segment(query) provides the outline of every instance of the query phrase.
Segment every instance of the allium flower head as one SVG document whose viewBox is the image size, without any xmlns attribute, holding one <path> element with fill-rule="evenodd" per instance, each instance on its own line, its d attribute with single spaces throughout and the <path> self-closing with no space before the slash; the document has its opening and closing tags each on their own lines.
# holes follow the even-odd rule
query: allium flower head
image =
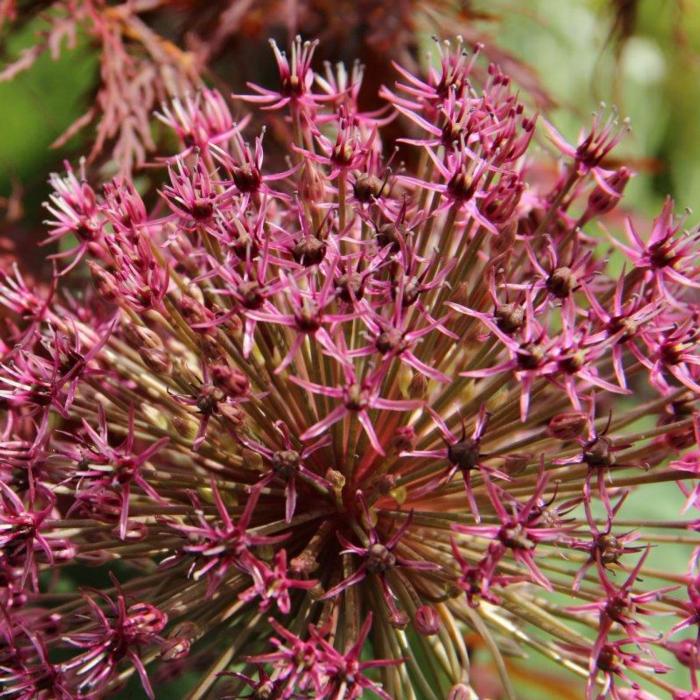
<svg viewBox="0 0 700 700">
<path fill-rule="evenodd" d="M 478 697 L 474 660 L 480 646 L 491 656 L 506 697 L 515 697 L 504 655 L 541 654 L 580 678 L 588 698 L 694 697 L 700 610 L 697 529 L 700 420 L 696 241 L 666 203 L 648 238 L 630 223 L 619 249 L 629 265 L 614 265 L 596 252 L 597 223 L 620 202 L 630 171 L 606 169 L 606 156 L 620 138 L 614 122 L 599 118 L 575 148 L 547 126 L 558 154 L 530 146 L 544 135 L 499 67 L 483 69 L 461 44 L 440 44 L 440 67 L 421 78 L 400 67 L 397 84 L 383 89 L 386 110 L 368 115 L 356 105 L 362 70 L 314 73 L 314 44 L 296 41 L 287 55 L 274 45 L 280 85 L 254 88 L 252 115 L 236 124 L 224 96 L 212 90 L 163 106 L 160 117 L 180 141 L 176 154 L 163 153 L 161 198 L 150 210 L 133 182 L 120 177 L 100 190 L 72 172 L 51 178 L 49 239 L 73 235 L 79 244 L 56 261 L 55 286 L 43 297 L 16 272 L 0 280 L 0 299 L 8 316 L 0 378 L 3 421 L 0 451 L 1 696 L 23 698 L 95 698 L 109 696 L 135 675 L 149 697 L 160 697 L 154 680 L 189 670 L 198 676 L 191 697 L 450 699 Z M 686 500 L 685 515 L 664 522 L 635 521 L 626 510 L 636 490 L 652 499 L 660 484 L 677 481 Z M 385 142 L 384 127 L 389 118 L 404 120 L 417 167 L 392 162 L 396 145 Z M 687 552 L 688 570 L 668 572 L 651 566 L 654 545 L 673 543 Z M 62 275 L 85 260 L 93 288 L 67 293 Z M 685 688 L 664 680 L 669 664 L 691 669 Z M 96 567 L 94 588 L 78 589 L 72 582 L 84 566 Z M 531 176 L 533 161 L 556 172 L 550 180 Z M 275 124 L 262 139 L 258 122 Z"/>
</svg>

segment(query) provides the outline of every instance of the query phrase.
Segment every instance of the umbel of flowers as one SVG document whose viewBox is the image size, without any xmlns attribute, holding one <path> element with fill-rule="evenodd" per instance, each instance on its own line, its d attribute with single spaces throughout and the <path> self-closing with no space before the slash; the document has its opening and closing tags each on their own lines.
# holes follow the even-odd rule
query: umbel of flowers
<svg viewBox="0 0 700 700">
<path fill-rule="evenodd" d="M 180 152 L 161 161 L 168 177 L 157 204 L 146 207 L 134 182 L 118 178 L 98 192 L 74 170 L 53 178 L 47 225 L 51 241 L 72 237 L 78 246 L 57 255 L 55 282 L 47 292 L 29 288 L 18 271 L 1 279 L 0 300 L 6 309 L 0 391 L 4 416 L 0 478 L 1 607 L 0 696 L 27 699 L 106 698 L 136 674 L 148 696 L 155 697 L 152 681 L 190 670 L 200 675 L 188 697 L 475 699 L 471 638 L 481 638 L 506 697 L 516 697 L 504 656 L 541 653 L 584 681 L 589 698 L 695 698 L 700 579 L 695 563 L 700 450 L 697 245 L 667 204 L 648 232 L 626 223 L 626 241 L 613 240 L 627 263 L 601 250 L 598 221 L 617 206 L 631 172 L 609 169 L 606 158 L 625 128 L 599 114 L 572 146 L 548 124 L 527 115 L 507 76 L 457 45 L 439 44 L 439 64 L 420 79 L 397 66 L 398 83 L 383 90 L 387 108 L 375 114 L 358 111 L 361 69 L 312 71 L 313 45 L 296 40 L 288 56 L 273 46 L 281 80 L 276 91 L 256 86 L 239 100 L 258 106 L 253 120 L 233 121 L 225 98 L 211 90 L 170 104 L 159 115 L 179 139 Z M 637 489 L 651 500 L 665 482 L 676 481 L 686 498 L 685 513 L 659 522 L 629 520 L 625 498 Z M 687 569 L 669 572 L 649 565 L 656 545 L 685 548 Z M 62 291 L 65 273 L 88 265 L 94 282 L 89 292 Z M 407 136 L 398 147 L 383 141 L 384 126 L 401 119 Z M 673 688 L 664 672 L 689 667 L 685 689 Z M 251 133 L 249 122 L 269 121 L 268 135 Z M 89 565 L 94 588 L 79 585 Z"/>
</svg>

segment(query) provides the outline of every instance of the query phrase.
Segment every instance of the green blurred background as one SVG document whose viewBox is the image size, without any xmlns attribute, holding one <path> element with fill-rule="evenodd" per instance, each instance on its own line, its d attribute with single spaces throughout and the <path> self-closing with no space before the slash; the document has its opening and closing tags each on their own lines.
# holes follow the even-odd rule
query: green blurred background
<svg viewBox="0 0 700 700">
<path fill-rule="evenodd" d="M 696 0 L 564 0 L 536 0 L 532 2 L 515 3 L 497 35 L 498 40 L 536 69 L 541 80 L 561 105 L 552 115 L 556 123 L 570 136 L 574 136 L 582 119 L 586 120 L 601 101 L 618 108 L 621 116 L 631 119 L 632 133 L 619 147 L 618 156 L 630 156 L 640 175 L 628 185 L 626 204 L 649 216 L 656 214 L 665 194 L 673 194 L 679 210 L 695 207 L 700 195 L 700 120 L 697 113 L 700 100 L 700 2 Z M 634 10 L 631 17 L 623 13 Z"/>
</svg>

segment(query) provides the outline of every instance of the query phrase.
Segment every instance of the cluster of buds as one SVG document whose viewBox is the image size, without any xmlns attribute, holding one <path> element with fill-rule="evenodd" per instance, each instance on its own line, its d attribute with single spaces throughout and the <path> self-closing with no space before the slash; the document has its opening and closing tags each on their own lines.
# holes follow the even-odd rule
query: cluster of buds
<svg viewBox="0 0 700 700">
<path fill-rule="evenodd" d="M 570 146 L 549 124 L 541 133 L 503 72 L 457 45 L 439 44 L 439 62 L 423 79 L 397 66 L 399 81 L 381 91 L 387 108 L 368 114 L 356 105 L 362 71 L 313 72 L 314 44 L 295 41 L 289 56 L 273 45 L 281 86 L 235 97 L 258 106 L 252 118 L 235 124 L 224 97 L 212 90 L 161 111 L 182 149 L 165 158 L 160 201 L 146 206 L 136 184 L 119 178 L 99 192 L 72 171 L 52 178 L 50 240 L 72 235 L 79 245 L 56 260 L 56 282 L 43 299 L 16 273 L 2 278 L 0 301 L 7 308 L 0 385 L 4 422 L 0 452 L 1 696 L 21 698 L 105 698 L 135 675 L 151 698 L 154 679 L 199 671 L 191 697 L 439 700 L 477 698 L 474 636 L 491 655 L 506 697 L 516 697 L 504 656 L 542 654 L 581 679 L 588 697 L 697 699 L 700 575 L 697 566 L 700 450 L 697 235 L 684 232 L 669 200 L 647 236 L 630 223 L 615 255 L 600 256 L 597 222 L 617 205 L 631 172 L 605 165 L 626 126 L 596 116 L 591 130 Z M 677 493 L 684 514 L 658 522 L 628 517 L 628 494 Z M 683 548 L 690 564 L 681 572 L 650 567 L 655 545 Z M 63 274 L 82 260 L 93 274 L 93 289 L 62 293 Z M 405 121 L 406 166 L 382 135 L 391 118 Z M 268 119 L 276 136 L 246 138 L 250 125 Z M 90 565 L 100 586 L 79 589 L 81 568 Z M 688 682 L 679 689 L 665 672 L 686 666 Z"/>
</svg>

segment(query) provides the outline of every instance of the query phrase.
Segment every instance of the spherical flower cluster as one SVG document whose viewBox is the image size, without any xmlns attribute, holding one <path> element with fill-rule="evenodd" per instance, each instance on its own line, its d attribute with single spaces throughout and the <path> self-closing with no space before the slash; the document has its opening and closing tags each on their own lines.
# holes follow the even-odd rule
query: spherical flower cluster
<svg viewBox="0 0 700 700">
<path fill-rule="evenodd" d="M 421 78 L 397 66 L 398 83 L 381 91 L 388 106 L 375 114 L 357 109 L 361 70 L 313 72 L 314 44 L 295 41 L 289 56 L 274 46 L 280 85 L 236 98 L 258 108 L 236 124 L 224 96 L 210 90 L 160 111 L 181 146 L 164 160 L 160 201 L 143 203 L 137 183 L 119 178 L 98 191 L 80 174 L 53 175 L 48 238 L 77 240 L 77 246 L 55 256 L 55 282 L 46 294 L 28 287 L 17 269 L 0 280 L 0 300 L 5 308 L 0 390 L 4 419 L 0 457 L 0 688 L 2 698 L 106 698 L 136 674 L 147 696 L 155 697 L 153 679 L 198 672 L 190 697 L 452 700 L 475 697 L 474 635 L 490 653 L 506 698 L 515 697 L 504 656 L 541 653 L 584 681 L 588 698 L 699 698 L 695 673 L 700 635 L 700 574 L 696 565 L 700 459 L 697 236 L 684 231 L 669 200 L 648 234 L 628 221 L 626 242 L 613 240 L 627 264 L 599 251 L 599 221 L 615 208 L 632 173 L 606 164 L 625 127 L 599 115 L 575 145 L 527 113 L 507 75 L 456 45 L 439 44 L 439 64 Z M 631 491 L 647 495 L 675 480 L 687 500 L 684 515 L 658 523 L 625 517 Z M 654 545 L 684 547 L 690 565 L 682 572 L 651 567 Z M 93 289 L 67 287 L 65 274 L 89 267 Z M 401 119 L 407 138 L 385 144 L 384 125 Z M 685 688 L 675 688 L 663 672 L 684 666 L 690 670 Z M 76 587 L 86 566 L 95 567 L 93 588 Z"/>
</svg>

